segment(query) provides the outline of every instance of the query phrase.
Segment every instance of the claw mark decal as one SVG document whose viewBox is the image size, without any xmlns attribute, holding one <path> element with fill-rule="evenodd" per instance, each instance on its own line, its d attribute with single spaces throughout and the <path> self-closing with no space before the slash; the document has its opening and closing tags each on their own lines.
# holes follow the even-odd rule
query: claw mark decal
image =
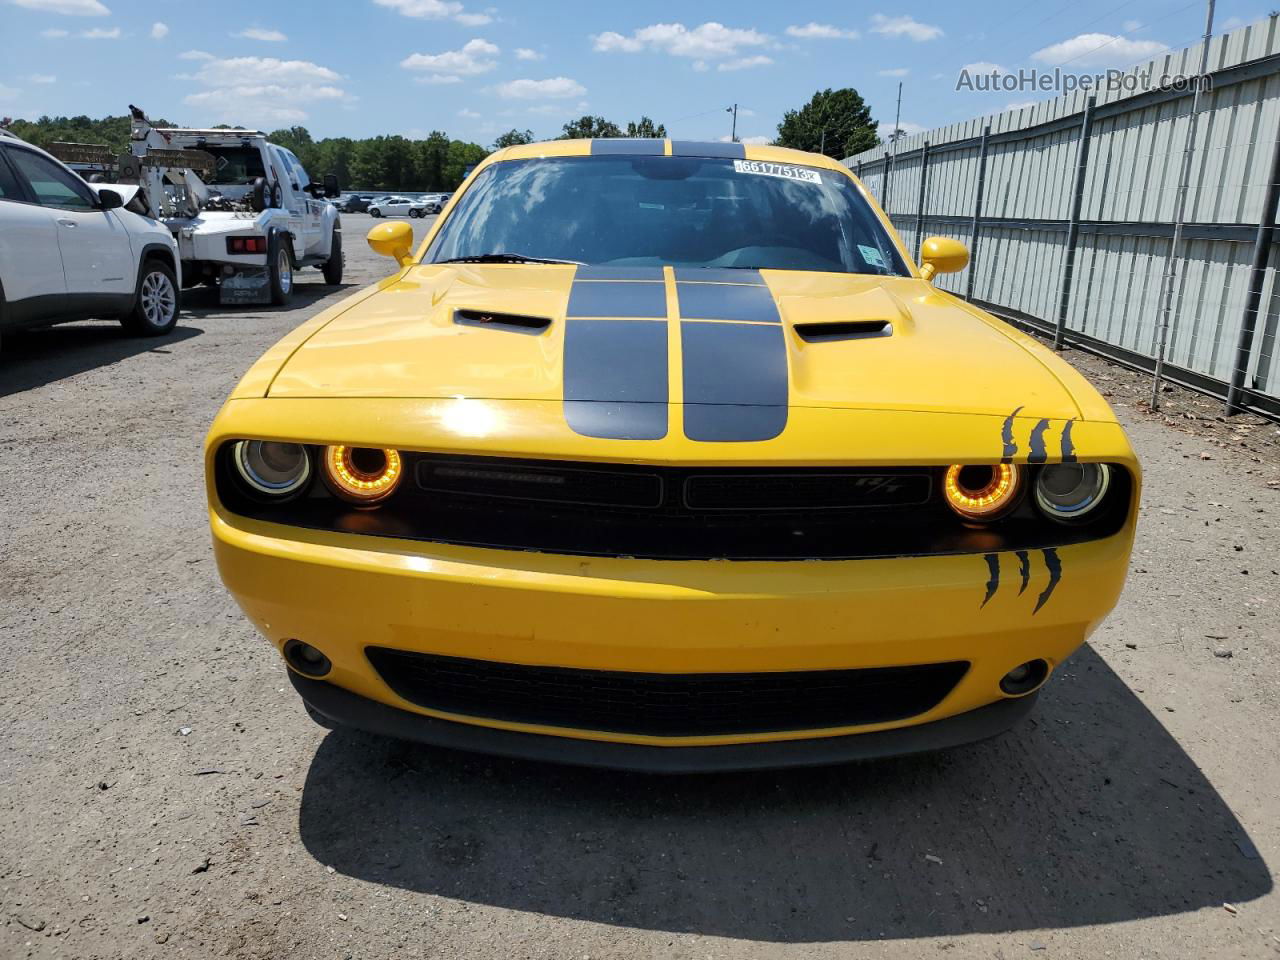
<svg viewBox="0 0 1280 960">
<path fill-rule="evenodd" d="M 1061 458 L 1063 463 L 1075 463 L 1077 459 L 1074 454 L 1074 446 L 1071 437 L 1071 433 L 1074 419 L 1069 419 L 1064 425 L 1061 438 Z"/>
<path fill-rule="evenodd" d="M 986 585 L 986 594 L 979 608 L 984 607 L 995 594 L 998 588 L 1000 575 L 998 554 L 985 554 L 984 558 L 987 564 L 989 572 L 989 578 Z"/>
<path fill-rule="evenodd" d="M 1024 407 L 1019 405 L 1004 421 L 1002 431 L 1002 440 L 1004 445 L 1002 463 L 1011 463 L 1018 450 L 1017 444 L 1013 436 L 1013 427 L 1016 416 Z"/>
<path fill-rule="evenodd" d="M 1030 450 L 1027 463 L 1037 464 L 1046 462 L 1047 458 L 1045 443 L 1045 434 L 1051 422 L 1047 419 L 1042 419 L 1036 425 L 1031 432 L 1029 444 Z"/>
<path fill-rule="evenodd" d="M 1061 563 L 1055 548 L 1049 548 L 1042 551 L 1046 568 L 1048 569 L 1050 578 L 1045 590 L 1040 595 L 1033 611 L 1033 616 L 1048 601 L 1061 579 Z"/>
<path fill-rule="evenodd" d="M 1024 593 L 1029 583 L 1030 575 L 1030 560 L 1028 551 L 1016 551 L 1015 554 L 1019 561 L 1020 566 L 1019 570 L 1021 579 L 1021 585 L 1017 594 L 1020 596 Z"/>
</svg>

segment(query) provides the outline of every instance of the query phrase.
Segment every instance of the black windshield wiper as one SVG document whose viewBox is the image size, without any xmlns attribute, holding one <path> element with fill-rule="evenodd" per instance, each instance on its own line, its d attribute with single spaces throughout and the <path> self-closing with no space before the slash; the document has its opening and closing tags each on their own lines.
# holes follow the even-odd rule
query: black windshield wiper
<svg viewBox="0 0 1280 960">
<path fill-rule="evenodd" d="M 502 263 L 567 264 L 582 265 L 582 261 L 531 257 L 516 253 L 496 252 L 451 258 L 436 262 L 445 263 Z"/>
</svg>

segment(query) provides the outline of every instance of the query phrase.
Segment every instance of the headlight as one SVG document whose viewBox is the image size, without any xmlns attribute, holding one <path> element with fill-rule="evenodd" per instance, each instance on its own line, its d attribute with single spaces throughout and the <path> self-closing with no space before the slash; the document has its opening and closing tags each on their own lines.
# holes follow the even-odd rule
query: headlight
<svg viewBox="0 0 1280 960">
<path fill-rule="evenodd" d="M 989 465 L 954 465 L 948 468 L 944 480 L 944 493 L 949 506 L 964 519 L 984 521 L 995 519 L 1014 505 L 1021 487 L 1021 469 L 1008 463 Z"/>
<path fill-rule="evenodd" d="M 324 453 L 325 477 L 336 494 L 354 504 L 373 505 L 389 497 L 398 486 L 402 473 L 402 462 L 399 454 L 395 449 L 354 447 L 342 445 L 326 446 Z"/>
<path fill-rule="evenodd" d="M 1104 500 L 1110 484 L 1111 472 L 1107 464 L 1075 463 L 1062 463 L 1043 467 L 1038 474 L 1035 486 L 1036 503 L 1042 511 L 1052 518 L 1060 520 L 1077 520 L 1089 514 Z"/>
<path fill-rule="evenodd" d="M 233 453 L 233 460 L 239 477 L 254 493 L 275 498 L 283 498 L 301 490 L 309 480 L 311 473 L 311 462 L 305 448 L 299 444 L 252 440 L 235 442 Z"/>
</svg>

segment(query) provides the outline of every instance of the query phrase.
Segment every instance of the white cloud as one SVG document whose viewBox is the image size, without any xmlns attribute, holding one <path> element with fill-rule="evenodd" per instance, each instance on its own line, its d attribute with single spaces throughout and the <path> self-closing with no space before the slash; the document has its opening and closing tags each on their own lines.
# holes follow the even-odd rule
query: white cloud
<svg viewBox="0 0 1280 960">
<path fill-rule="evenodd" d="M 878 75 L 882 77 L 899 78 L 907 76 L 910 72 L 908 68 L 892 68 L 878 71 Z"/>
<path fill-rule="evenodd" d="M 753 29 L 730 28 L 716 22 L 707 22 L 691 29 L 679 23 L 653 25 L 635 30 L 629 37 L 609 30 L 592 37 L 594 49 L 599 52 L 623 52 L 632 53 L 647 50 L 677 56 L 701 59 L 719 59 L 737 57 L 743 49 L 764 46 L 769 42 L 769 36 Z"/>
<path fill-rule="evenodd" d="M 906 121 L 902 121 L 896 125 L 908 136 L 923 132 L 927 128 L 919 124 L 913 123 Z M 889 121 L 878 123 L 878 130 L 879 136 L 887 142 L 890 134 L 894 131 L 894 123 Z"/>
<path fill-rule="evenodd" d="M 462 77 L 453 75 L 442 75 L 432 74 L 414 78 L 416 83 L 423 84 L 437 85 L 458 84 L 462 82 Z"/>
<path fill-rule="evenodd" d="M 150 30 L 150 38 L 158 40 L 165 38 L 170 33 L 170 28 L 164 22 L 154 22 Z"/>
<path fill-rule="evenodd" d="M 277 30 L 251 27 L 230 35 L 234 37 L 256 40 L 266 42 L 284 42 L 288 39 L 285 34 Z"/>
<path fill-rule="evenodd" d="M 52 28 L 41 31 L 41 36 L 48 38 L 66 38 L 69 34 L 68 30 L 57 28 Z"/>
<path fill-rule="evenodd" d="M 29 82 L 42 85 L 55 84 L 57 79 L 55 75 L 43 74 L 33 74 L 28 77 Z"/>
<path fill-rule="evenodd" d="M 1009 72 L 1006 68 L 1001 65 L 987 61 L 979 61 L 964 65 L 960 70 L 967 71 L 972 75 L 989 75 L 993 73 L 1003 75 Z"/>
<path fill-rule="evenodd" d="M 105 16 L 110 14 L 110 10 L 98 0 L 9 0 L 14 4 L 21 7 L 42 12 L 78 16 Z"/>
<path fill-rule="evenodd" d="M 481 114 L 468 108 L 463 108 L 458 111 L 458 116 L 465 119 L 480 119 Z"/>
<path fill-rule="evenodd" d="M 122 34 L 120 27 L 108 28 L 93 28 L 80 32 L 79 37 L 87 39 L 119 39 Z"/>
<path fill-rule="evenodd" d="M 1005 110 L 1016 110 L 1036 106 L 1036 101 L 1020 101 L 1018 102 L 1012 102 L 1006 105 Z"/>
<path fill-rule="evenodd" d="M 519 79 L 496 85 L 493 89 L 496 94 L 506 99 L 562 99 L 582 96 L 586 94 L 586 88 L 576 81 L 566 77 L 561 76 L 541 80 Z"/>
<path fill-rule="evenodd" d="M 789 26 L 785 29 L 785 33 L 792 37 L 803 39 L 843 39 L 856 40 L 861 36 L 857 30 L 839 28 L 832 25 L 810 22 L 802 26 L 796 25 Z"/>
<path fill-rule="evenodd" d="M 774 64 L 772 58 L 764 55 L 754 55 L 720 63 L 717 67 L 717 71 L 724 72 L 735 71 Z"/>
<path fill-rule="evenodd" d="M 469 41 L 460 49 L 436 54 L 414 53 L 402 60 L 400 66 L 407 70 L 420 72 L 427 75 L 423 82 L 454 83 L 467 76 L 475 76 L 491 71 L 497 67 L 497 60 L 491 59 L 500 53 L 499 47 L 483 39 L 476 38 Z"/>
<path fill-rule="evenodd" d="M 1085 33 L 1046 47 L 1032 54 L 1032 59 L 1051 65 L 1060 66 L 1069 62 L 1084 67 L 1124 66 L 1152 58 L 1169 49 L 1164 43 L 1147 40 L 1132 40 L 1122 36 L 1098 33 Z"/>
<path fill-rule="evenodd" d="M 204 51 L 193 49 L 179 54 L 178 58 L 184 60 L 197 60 L 202 61 L 215 59 L 213 55 Z"/>
<path fill-rule="evenodd" d="M 771 137 L 762 135 L 760 136 L 739 137 L 737 141 L 747 145 L 768 145 L 773 142 Z M 725 135 L 718 138 L 718 142 L 731 142 L 732 137 Z"/>
<path fill-rule="evenodd" d="M 872 32 L 891 37 L 905 36 L 917 42 L 922 42 L 938 38 L 944 35 L 942 29 L 936 26 L 921 23 L 906 15 L 891 17 L 880 14 L 874 14 L 871 19 L 872 25 Z"/>
<path fill-rule="evenodd" d="M 492 16 L 487 13 L 469 13 L 464 11 L 463 4 L 452 0 L 374 0 L 378 5 L 392 9 L 407 17 L 432 20 L 451 19 L 465 26 L 480 26 L 492 22 Z"/>
<path fill-rule="evenodd" d="M 15 99 L 22 92 L 18 89 L 0 84 L 0 101 L 6 101 Z"/>
<path fill-rule="evenodd" d="M 529 48 L 517 48 L 515 51 L 516 59 L 523 61 L 539 61 L 545 58 L 544 54 Z"/>
<path fill-rule="evenodd" d="M 1122 30 L 1126 33 L 1131 33 L 1140 29 L 1143 25 L 1141 21 L 1130 19 L 1132 20 L 1127 20 L 1122 23 Z"/>
<path fill-rule="evenodd" d="M 306 120 L 307 114 L 303 107 L 321 101 L 348 102 L 354 99 L 339 85 L 343 77 L 335 71 L 309 61 L 253 57 L 204 60 L 193 79 L 205 88 L 183 98 L 186 104 L 204 110 L 210 121 L 268 125 L 294 123 Z"/>
</svg>

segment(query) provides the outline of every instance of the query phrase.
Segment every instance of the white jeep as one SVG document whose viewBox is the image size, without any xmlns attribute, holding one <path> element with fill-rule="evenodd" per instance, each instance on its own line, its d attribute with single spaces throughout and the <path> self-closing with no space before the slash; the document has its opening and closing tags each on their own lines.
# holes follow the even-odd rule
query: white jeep
<svg viewBox="0 0 1280 960">
<path fill-rule="evenodd" d="M 307 266 L 321 269 L 326 283 L 340 284 L 343 273 L 342 232 L 338 209 L 326 198 L 339 196 L 336 178 L 329 175 L 322 184 L 314 183 L 291 150 L 269 142 L 259 130 L 156 128 L 132 106 L 131 157 L 121 157 L 121 180 L 135 180 L 143 186 L 150 211 L 167 225 L 178 242 L 186 285 L 205 283 L 218 286 L 221 303 L 287 303 L 293 291 L 296 270 Z"/>
</svg>

